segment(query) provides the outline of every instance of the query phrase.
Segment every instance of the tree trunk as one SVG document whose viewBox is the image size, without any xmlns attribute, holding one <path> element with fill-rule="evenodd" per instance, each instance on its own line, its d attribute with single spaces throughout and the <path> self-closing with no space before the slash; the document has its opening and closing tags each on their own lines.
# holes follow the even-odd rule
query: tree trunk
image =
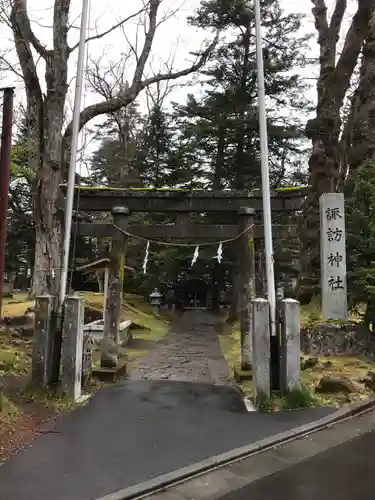
<svg viewBox="0 0 375 500">
<path fill-rule="evenodd" d="M 213 265 L 211 273 L 211 277 L 212 299 L 212 311 L 215 313 L 220 312 L 220 286 L 221 282 L 220 278 L 221 274 L 220 265 L 218 262 L 214 262 Z"/>
<path fill-rule="evenodd" d="M 61 223 L 58 214 L 59 187 L 60 181 L 59 171 L 54 171 L 49 166 L 44 166 L 38 173 L 38 186 L 34 201 L 34 213 L 36 228 L 35 264 L 34 271 L 34 290 L 36 295 L 41 295 L 45 293 L 56 294 L 58 290 L 60 273 L 61 259 L 62 233 Z"/>
<path fill-rule="evenodd" d="M 226 145 L 225 136 L 226 131 L 225 126 L 219 123 L 218 128 L 218 138 L 214 173 L 213 180 L 213 190 L 222 190 L 222 180 L 225 157 L 225 149 Z M 213 312 L 219 312 L 220 310 L 221 275 L 220 264 L 214 261 L 211 272 L 212 300 L 212 308 Z"/>
<path fill-rule="evenodd" d="M 238 121 L 236 135 L 236 149 L 235 172 L 235 189 L 239 190 L 243 190 L 245 186 L 245 173 L 244 169 L 245 165 L 244 157 L 245 139 L 245 133 L 246 129 L 245 124 L 246 108 L 248 99 L 247 94 L 247 81 L 249 70 L 250 44 L 250 25 L 247 25 L 243 38 L 244 56 L 240 86 L 237 105 L 237 119 Z"/>
<path fill-rule="evenodd" d="M 351 25 L 347 33 L 341 54 L 336 63 L 337 48 L 342 22 L 346 9 L 346 0 L 337 0 L 330 22 L 327 19 L 327 8 L 324 0 L 314 0 L 313 14 L 315 19 L 315 26 L 318 32 L 318 41 L 320 49 L 320 73 L 317 84 L 317 104 L 316 117 L 308 122 L 306 128 L 306 135 L 312 142 L 312 151 L 309 164 L 310 183 L 312 187 L 308 197 L 305 214 L 305 223 L 304 248 L 302 265 L 305 277 L 305 282 L 309 281 L 312 293 L 315 287 L 319 285 L 320 268 L 319 215 L 319 199 L 322 194 L 328 192 L 336 192 L 340 183 L 341 160 L 339 143 L 342 123 L 340 114 L 362 46 L 364 38 L 366 37 L 368 24 L 374 10 L 375 0 L 358 0 L 358 9 L 353 17 Z"/>
<path fill-rule="evenodd" d="M 61 262 L 61 220 L 58 213 L 59 207 L 62 158 L 62 132 L 64 120 L 64 111 L 67 88 L 67 66 L 69 55 L 69 48 L 67 42 L 70 0 L 55 0 L 54 5 L 53 36 L 53 50 L 47 50 L 32 31 L 27 11 L 27 0 L 13 0 L 11 11 L 11 20 L 15 44 L 25 83 L 27 102 L 28 129 L 33 150 L 30 160 L 36 176 L 35 187 L 33 191 L 34 215 L 36 243 L 34 273 L 34 291 L 37 296 L 46 293 L 56 294 L 58 288 Z M 46 94 L 43 96 L 33 54 L 33 50 L 45 61 Z"/>
<path fill-rule="evenodd" d="M 215 168 L 213 180 L 213 190 L 222 190 L 222 182 L 223 172 L 225 161 L 225 151 L 226 143 L 225 139 L 226 129 L 221 123 L 218 127 L 218 139 L 216 157 L 215 164 Z"/>
<path fill-rule="evenodd" d="M 367 160 L 373 159 L 375 152 L 375 14 L 369 24 L 368 32 L 362 52 L 363 53 L 358 87 L 352 100 L 351 121 L 352 129 L 348 138 L 349 142 L 346 146 L 349 156 L 348 158 L 349 172 L 350 177 L 355 177 L 358 170 Z"/>
<path fill-rule="evenodd" d="M 61 223 L 58 214 L 60 191 L 59 187 L 60 181 L 60 173 L 58 169 L 52 167 L 47 158 L 60 157 L 61 153 L 61 139 L 56 141 L 45 140 L 46 136 L 51 137 L 50 125 L 46 119 L 47 130 L 44 129 L 44 121 L 40 116 L 44 108 L 42 100 L 37 103 L 29 103 L 29 114 L 37 107 L 37 115 L 39 119 L 31 118 L 30 123 L 30 131 L 31 141 L 35 152 L 30 159 L 30 163 L 34 170 L 36 177 L 33 189 L 33 212 L 35 227 L 35 251 L 33 281 L 33 292 L 34 296 L 42 295 L 47 293 L 56 294 L 58 286 L 61 262 Z"/>
<path fill-rule="evenodd" d="M 63 136 L 65 103 L 68 86 L 67 77 L 68 62 L 71 52 L 77 48 L 78 44 L 70 49 L 67 38 L 70 26 L 69 13 L 72 0 L 53 0 L 52 49 L 47 49 L 45 43 L 40 41 L 33 31 L 27 9 L 27 0 L 11 0 L 9 7 L 11 12 L 9 20 L 12 28 L 15 46 L 25 85 L 30 134 L 34 150 L 32 166 L 36 174 L 36 187 L 33 194 L 36 241 L 34 276 L 34 292 L 38 295 L 44 293 L 56 293 L 59 285 L 62 232 L 62 218 L 59 213 L 60 194 L 59 185 L 64 176 L 65 158 L 70 146 L 72 130 L 72 122 L 67 126 Z M 145 4 L 144 12 L 146 20 L 144 25 L 145 33 L 144 42 L 139 53 L 131 85 L 120 94 L 88 106 L 80 114 L 80 128 L 97 116 L 115 112 L 133 102 L 144 88 L 159 81 L 177 79 L 199 70 L 205 63 L 217 42 L 218 35 L 194 64 L 180 71 L 162 73 L 143 79 L 158 24 L 157 17 L 161 0 L 151 0 Z M 43 95 L 40 80 L 38 75 L 36 58 L 45 62 L 45 81 L 46 95 Z M 101 33 L 91 38 L 100 38 L 106 34 Z"/>
<path fill-rule="evenodd" d="M 232 288 L 231 289 L 231 302 L 228 316 L 227 321 L 228 323 L 233 324 L 239 320 L 239 303 L 240 295 L 239 297 L 240 287 L 240 278 L 237 265 L 233 264 L 232 274 L 231 279 Z"/>
</svg>

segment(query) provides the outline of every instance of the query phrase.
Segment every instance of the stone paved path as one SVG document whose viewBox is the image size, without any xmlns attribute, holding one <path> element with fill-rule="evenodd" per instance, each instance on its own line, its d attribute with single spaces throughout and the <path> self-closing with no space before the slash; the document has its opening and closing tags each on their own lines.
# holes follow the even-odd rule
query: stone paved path
<svg viewBox="0 0 375 500">
<path fill-rule="evenodd" d="M 144 358 L 140 362 L 130 375 L 132 379 L 140 379 L 161 380 L 166 379 L 176 381 L 189 381 L 211 383 L 217 385 L 232 385 L 227 364 L 222 353 L 218 336 L 215 327 L 215 319 L 212 314 L 204 311 L 187 311 L 172 326 L 168 334 L 154 346 L 150 353 Z"/>
</svg>

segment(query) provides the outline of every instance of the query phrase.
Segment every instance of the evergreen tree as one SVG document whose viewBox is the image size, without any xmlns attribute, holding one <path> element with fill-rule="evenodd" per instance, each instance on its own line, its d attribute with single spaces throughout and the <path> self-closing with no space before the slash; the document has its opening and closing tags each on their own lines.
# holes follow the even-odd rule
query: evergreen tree
<svg viewBox="0 0 375 500">
<path fill-rule="evenodd" d="M 375 166 L 374 161 L 368 161 L 358 171 L 354 181 L 345 188 L 352 193 L 351 199 L 347 206 L 347 253 L 349 303 L 352 307 L 361 304 L 366 304 L 366 317 L 367 323 L 375 318 L 375 220 Z"/>
<path fill-rule="evenodd" d="M 136 101 L 114 113 L 107 115 L 105 122 L 98 127 L 99 136 L 101 139 L 100 146 L 91 157 L 90 168 L 92 174 L 91 179 L 92 183 L 98 185 L 121 185 L 126 187 L 139 185 L 139 179 L 134 165 L 136 152 L 139 139 L 140 127 L 142 123 L 142 119 Z"/>
<path fill-rule="evenodd" d="M 154 99 L 147 115 L 139 117 L 138 109 L 129 132 L 134 135 L 128 141 L 134 148 L 131 153 L 131 164 L 134 174 L 128 185 L 150 187 L 173 187 L 223 189 L 255 189 L 260 187 L 260 150 L 253 6 L 251 0 L 205 0 L 190 23 L 205 29 L 221 29 L 223 38 L 213 54 L 204 76 L 204 92 L 199 96 L 190 95 L 184 105 L 175 104 L 173 113 L 166 113 L 163 102 Z M 301 25 L 301 17 L 297 15 L 284 15 L 277 0 L 266 0 L 261 3 L 264 35 L 265 75 L 268 112 L 268 134 L 270 155 L 271 181 L 274 187 L 281 187 L 290 182 L 294 184 L 304 175 L 302 161 L 305 146 L 302 136 L 302 125 L 294 112 L 305 109 L 304 86 L 293 70 L 304 63 L 303 52 L 308 37 L 301 37 L 298 32 Z M 150 286 L 155 278 L 163 275 L 167 281 L 183 271 L 191 277 L 196 273 L 214 282 L 215 278 L 211 259 L 214 249 L 200 254 L 199 265 L 190 268 L 191 251 L 157 247 L 150 252 L 149 271 L 146 277 L 140 272 L 128 277 L 128 285 L 142 289 Z M 108 125 L 104 130 L 103 143 L 92 159 L 94 172 L 109 182 L 111 171 L 117 171 L 116 164 L 123 161 L 121 139 L 118 135 L 109 133 Z M 284 264 L 292 258 L 296 258 L 299 248 L 298 239 L 288 233 L 276 248 L 276 274 L 281 277 L 284 273 L 294 278 L 297 266 Z M 140 269 L 144 252 L 144 244 L 133 241 L 128 252 L 134 259 L 134 267 Z M 235 261 L 234 245 L 226 245 L 225 256 L 228 261 L 225 277 L 231 274 L 230 260 Z M 212 216 L 211 223 L 236 223 L 234 219 Z M 146 216 L 150 223 L 157 218 Z"/>
<path fill-rule="evenodd" d="M 172 149 L 173 135 L 170 116 L 164 111 L 161 103 L 155 102 L 152 106 L 148 115 L 143 118 L 143 125 L 140 133 L 136 157 L 136 168 L 142 183 L 146 187 L 152 187 L 156 188 L 165 187 L 171 187 L 180 182 L 181 178 L 181 169 L 178 164 L 174 164 L 174 157 Z"/>
<path fill-rule="evenodd" d="M 238 189 L 252 189 L 260 186 L 260 157 L 255 38 L 255 25 L 253 3 L 249 0 L 205 0 L 191 22 L 199 27 L 224 30 L 225 36 L 216 51 L 210 66 L 205 73 L 208 79 L 205 83 L 208 88 L 201 103 L 191 101 L 184 111 L 194 116 L 199 115 L 198 127 L 204 119 L 211 124 L 211 138 L 216 135 L 216 160 L 212 165 L 220 172 L 213 172 L 212 177 L 217 179 L 220 175 L 222 184 Z M 304 98 L 304 86 L 299 76 L 291 73 L 304 63 L 303 53 L 308 37 L 301 37 L 298 32 L 301 26 L 301 16 L 294 14 L 285 16 L 277 0 L 264 0 L 262 4 L 262 20 L 264 35 L 263 43 L 265 64 L 265 87 L 268 105 L 268 136 L 270 157 L 271 179 L 274 185 L 281 185 L 286 168 L 292 168 L 299 164 L 301 155 L 304 151 L 302 125 L 292 112 L 306 109 L 307 103 Z"/>
<path fill-rule="evenodd" d="M 7 224 L 6 257 L 5 264 L 7 273 L 18 273 L 22 267 L 24 272 L 29 268 L 33 269 L 35 239 L 33 215 L 32 214 L 32 188 L 35 178 L 34 172 L 28 166 L 28 160 L 31 146 L 28 139 L 27 124 L 23 118 L 20 125 L 16 140 L 12 148 L 8 205 L 9 205 Z"/>
</svg>

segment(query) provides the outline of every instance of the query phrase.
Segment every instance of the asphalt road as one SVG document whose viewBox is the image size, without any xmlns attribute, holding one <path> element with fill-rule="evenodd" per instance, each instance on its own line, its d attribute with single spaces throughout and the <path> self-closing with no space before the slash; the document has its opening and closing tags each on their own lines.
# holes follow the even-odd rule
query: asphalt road
<svg viewBox="0 0 375 500">
<path fill-rule="evenodd" d="M 202 383 L 138 380 L 126 380 L 121 384 L 101 391 L 94 396 L 88 405 L 68 415 L 59 422 L 54 432 L 41 435 L 33 444 L 0 467 L 0 500 L 90 500 L 180 468 L 209 457 L 281 432 L 324 416 L 332 410 L 322 408 L 269 414 L 247 413 L 239 393 L 233 388 Z"/>
<path fill-rule="evenodd" d="M 296 464 L 291 467 L 267 476 L 231 493 L 221 497 L 220 500 L 328 500 L 338 499 L 343 500 L 375 500 L 375 476 L 374 471 L 375 449 L 375 431 L 367 433 Z"/>
</svg>

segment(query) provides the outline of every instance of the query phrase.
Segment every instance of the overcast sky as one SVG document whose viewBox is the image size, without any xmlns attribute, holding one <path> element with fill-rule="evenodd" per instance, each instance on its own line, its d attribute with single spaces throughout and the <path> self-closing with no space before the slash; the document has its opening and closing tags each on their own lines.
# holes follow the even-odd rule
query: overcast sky
<svg viewBox="0 0 375 500">
<path fill-rule="evenodd" d="M 200 5 L 200 0 L 164 0 L 161 15 L 181 5 L 181 9 L 158 29 L 153 48 L 152 65 L 155 70 L 162 68 L 164 63 L 173 57 L 175 67 L 179 69 L 188 64 L 192 59 L 188 52 L 198 49 L 204 37 L 208 36 L 187 25 L 186 18 Z M 100 32 L 107 29 L 123 17 L 135 12 L 141 4 L 141 0 L 91 0 L 90 19 L 91 35 L 97 30 Z M 106 60 L 118 61 L 123 53 L 127 51 L 127 43 L 120 29 L 99 40 L 91 42 L 88 46 L 89 55 L 94 58 L 104 53 L 103 64 L 106 64 Z M 33 29 L 47 46 L 51 44 L 51 34 L 48 28 L 52 23 L 53 0 L 27 0 L 30 18 L 39 24 L 33 23 Z M 299 12 L 308 14 L 304 28 L 308 31 L 313 31 L 312 17 L 310 12 L 311 2 L 307 0 L 280 0 L 282 6 L 286 12 Z M 79 18 L 82 2 L 78 0 L 72 0 L 72 18 L 77 18 L 75 25 L 79 27 Z M 133 20 L 125 26 L 129 39 L 134 43 L 136 26 Z M 2 24 L 1 30 L 2 40 L 6 38 L 8 47 L 12 47 L 11 36 Z M 79 29 L 72 29 L 70 33 L 71 43 L 78 41 Z M 71 79 L 75 77 L 75 68 L 76 54 L 72 58 L 70 66 Z M 3 85 L 14 81 L 13 76 L 9 75 Z M 19 82 L 17 86 L 17 93 L 19 98 L 22 86 Z M 131 79 L 133 67 L 129 65 L 128 75 Z M 316 46 L 312 42 L 312 51 L 316 54 Z M 185 92 L 178 92 L 179 97 L 183 96 Z M 41 66 L 41 76 L 44 70 Z"/>
<path fill-rule="evenodd" d="M 159 27 L 156 35 L 150 60 L 154 71 L 161 70 L 166 62 L 173 60 L 174 69 L 181 69 L 191 64 L 193 59 L 189 52 L 198 50 L 204 38 L 210 37 L 209 33 L 199 31 L 187 25 L 186 19 L 200 5 L 200 0 L 164 0 L 160 16 L 182 6 L 173 16 Z M 90 11 L 90 35 L 106 30 L 122 18 L 138 10 L 143 0 L 91 0 Z M 100 40 L 91 41 L 88 45 L 89 57 L 94 59 L 103 54 L 102 63 L 104 67 L 111 61 L 119 61 L 124 53 L 128 51 L 128 46 L 122 30 L 116 30 Z M 53 0 L 28 0 L 28 9 L 34 31 L 46 46 L 51 46 L 51 32 L 49 28 L 52 24 Z M 308 15 L 302 29 L 307 32 L 314 33 L 314 26 L 311 11 L 312 3 L 308 0 L 280 0 L 281 5 L 285 12 L 302 13 Z M 76 29 L 70 29 L 70 46 L 78 41 L 79 35 L 80 14 L 82 4 L 82 0 L 72 0 L 72 19 L 76 19 L 75 23 Z M 0 24 L 2 46 L 12 50 L 12 42 L 11 35 L 5 26 Z M 136 32 L 136 21 L 131 21 L 125 25 L 125 32 L 130 41 L 134 44 Z M 70 81 L 74 84 L 77 50 L 70 60 L 69 73 Z M 183 89 L 174 91 L 170 98 L 174 100 L 183 100 L 189 90 Z M 98 101 L 98 97 L 86 92 L 82 106 Z M 23 99 L 22 84 L 19 80 L 16 84 L 16 97 L 19 102 Z M 2 86 L 9 84 L 14 84 L 14 75 L 8 74 L 5 81 L 2 77 Z M 315 40 L 311 40 L 311 56 L 317 56 L 317 46 Z M 127 77 L 131 79 L 134 66 L 128 63 L 127 68 Z M 313 79 L 311 83 L 310 99 L 315 99 L 315 87 Z M 74 85 L 70 86 L 69 103 L 73 102 Z M 355 6 L 355 0 L 348 0 L 352 11 Z M 43 83 L 43 66 L 39 65 L 41 79 Z M 9 56 L 12 61 L 16 61 L 14 50 Z M 327 0 L 331 11 L 334 0 Z M 348 14 L 347 21 L 351 18 Z"/>
<path fill-rule="evenodd" d="M 162 69 L 164 64 L 173 59 L 175 69 L 181 69 L 193 61 L 188 52 L 199 49 L 201 42 L 210 34 L 201 32 L 187 25 L 186 18 L 200 5 L 200 0 L 164 0 L 160 16 L 181 6 L 177 13 L 171 18 L 160 26 L 157 32 L 150 61 L 154 70 Z M 90 34 L 106 30 L 122 18 L 138 10 L 143 0 L 90 0 Z M 103 54 L 102 64 L 106 65 L 109 61 L 118 61 L 128 49 L 127 43 L 121 30 L 116 30 L 100 40 L 91 41 L 88 46 L 89 57 L 95 58 Z M 51 42 L 51 33 L 48 27 L 52 25 L 53 0 L 28 0 L 28 11 L 33 23 L 33 29 L 44 43 L 50 46 Z M 315 33 L 311 11 L 312 3 L 308 0 L 280 0 L 281 5 L 285 12 L 295 12 L 308 15 L 303 27 L 305 31 Z M 79 26 L 79 17 L 82 4 L 81 0 L 72 0 L 72 19 L 76 18 L 75 26 Z M 131 21 L 124 26 L 126 33 L 132 43 L 135 39 L 136 27 L 135 21 Z M 11 35 L 4 26 L 0 24 L 2 42 L 5 38 L 8 47 L 12 48 Z M 77 54 L 73 55 L 70 64 L 70 77 L 73 81 L 75 75 Z M 79 29 L 70 29 L 70 44 L 78 41 Z M 180 100 L 186 95 L 187 90 L 174 91 L 172 98 Z M 22 83 L 16 83 L 18 100 L 22 95 Z M 311 46 L 312 54 L 317 55 L 316 41 L 312 39 Z M 9 74 L 3 84 L 14 83 L 14 75 Z M 132 76 L 133 65 L 129 64 L 127 73 L 130 80 Z M 95 97 L 91 95 L 85 98 L 84 104 L 91 103 Z M 327 0 L 330 11 L 335 0 Z M 350 0 L 349 4 L 355 5 L 355 0 Z M 43 76 L 43 67 L 40 66 L 41 76 Z M 312 87 L 312 98 L 315 93 Z M 14 52 L 12 59 L 16 61 Z"/>
</svg>

